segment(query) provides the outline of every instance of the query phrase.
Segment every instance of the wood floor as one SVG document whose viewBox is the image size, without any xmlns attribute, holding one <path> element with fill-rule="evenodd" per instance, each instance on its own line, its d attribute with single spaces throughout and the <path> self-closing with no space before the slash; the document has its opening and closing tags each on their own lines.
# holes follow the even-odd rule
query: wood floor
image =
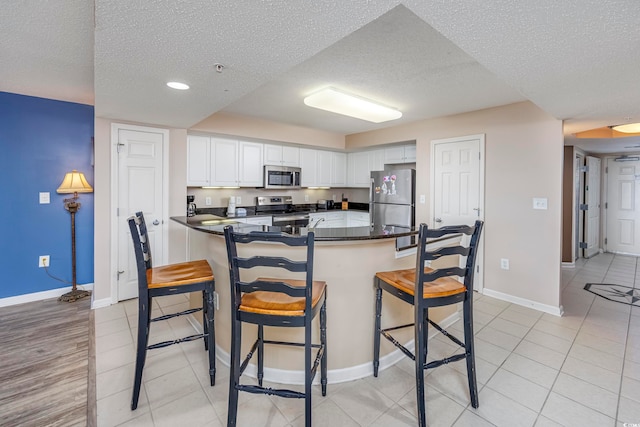
<svg viewBox="0 0 640 427">
<path fill-rule="evenodd" d="M 90 308 L 90 297 L 72 303 L 62 302 L 53 299 L 0 308 L 0 426 L 96 426 L 95 398 L 95 347 L 93 314 Z"/>
</svg>

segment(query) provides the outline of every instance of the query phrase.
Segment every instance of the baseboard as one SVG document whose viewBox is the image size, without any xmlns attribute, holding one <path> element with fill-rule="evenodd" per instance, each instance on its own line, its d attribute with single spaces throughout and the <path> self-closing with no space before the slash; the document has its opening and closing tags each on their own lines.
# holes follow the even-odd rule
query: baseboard
<svg viewBox="0 0 640 427">
<path fill-rule="evenodd" d="M 373 375 L 373 369 L 372 362 L 370 361 L 365 363 L 347 368 L 328 370 L 327 375 L 328 384 L 334 384 L 351 381 L 371 376 Z M 284 384 L 299 385 L 304 383 L 304 372 L 301 370 L 288 370 L 269 368 L 265 367 L 264 372 L 264 380 Z M 379 371 L 382 371 L 394 365 L 406 357 L 398 348 L 380 359 Z M 228 366 L 230 365 L 230 354 L 216 345 L 216 352 L 217 360 Z M 439 322 L 441 327 L 446 328 L 456 322 L 460 317 L 459 312 L 456 312 Z M 257 376 L 257 367 L 253 364 L 249 364 L 243 373 L 254 378 Z M 202 325 L 191 315 L 188 316 L 189 321 L 198 333 L 202 333 Z M 413 351 L 414 347 L 414 340 L 410 340 L 405 346 L 408 350 Z M 315 376 L 314 383 L 319 384 L 320 380 L 319 375 Z M 429 339 L 438 334 L 435 330 L 430 335 Z"/>
<path fill-rule="evenodd" d="M 105 298 L 97 300 L 92 299 L 91 309 L 96 309 L 100 308 L 107 307 L 113 304 L 112 298 L 110 296 L 109 298 Z M 93 298 L 93 294 L 92 293 L 92 298 Z"/>
<path fill-rule="evenodd" d="M 562 262 L 561 265 L 562 268 L 568 268 L 572 269 L 575 268 L 575 262 Z"/>
<path fill-rule="evenodd" d="M 516 304 L 522 306 L 530 308 L 547 313 L 557 316 L 561 317 L 563 314 L 563 308 L 561 305 L 557 307 L 539 303 L 537 302 L 522 298 L 496 291 L 490 289 L 484 288 L 482 294 L 501 300 Z"/>
<path fill-rule="evenodd" d="M 60 288 L 44 291 L 4 298 L 0 298 L 0 307 L 4 307 L 48 299 L 57 298 L 73 289 L 70 285 L 69 287 Z M 92 291 L 95 284 L 92 283 L 88 284 L 78 285 L 78 288 L 85 290 Z"/>
</svg>

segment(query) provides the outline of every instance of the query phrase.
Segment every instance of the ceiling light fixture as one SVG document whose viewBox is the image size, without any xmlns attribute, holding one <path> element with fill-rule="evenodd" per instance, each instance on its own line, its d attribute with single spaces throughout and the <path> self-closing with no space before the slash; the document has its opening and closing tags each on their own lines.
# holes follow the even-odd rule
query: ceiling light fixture
<svg viewBox="0 0 640 427">
<path fill-rule="evenodd" d="M 187 90 L 190 88 L 189 85 L 188 85 L 184 83 L 173 81 L 171 81 L 167 83 L 167 85 L 168 87 L 179 90 Z"/>
<path fill-rule="evenodd" d="M 624 124 L 612 126 L 611 125 L 611 129 L 617 131 L 617 132 L 628 133 L 640 133 L 640 123 L 626 123 L 628 124 Z"/>
<path fill-rule="evenodd" d="M 306 97 L 304 100 L 305 105 L 339 114 L 348 116 L 375 123 L 379 123 L 398 119 L 403 116 L 400 111 L 384 106 L 363 98 L 347 94 L 330 87 L 328 87 L 312 94 Z"/>
</svg>

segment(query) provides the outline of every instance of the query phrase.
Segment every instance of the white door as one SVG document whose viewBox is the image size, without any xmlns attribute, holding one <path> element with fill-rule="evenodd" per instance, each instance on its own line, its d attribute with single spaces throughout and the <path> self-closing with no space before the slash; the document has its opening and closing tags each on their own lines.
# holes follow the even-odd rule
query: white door
<svg viewBox="0 0 640 427">
<path fill-rule="evenodd" d="M 127 220 L 132 215 L 139 211 L 143 212 L 148 230 L 152 257 L 154 266 L 165 264 L 164 239 L 166 226 L 165 222 L 164 153 L 167 136 L 162 130 L 141 130 L 122 127 L 114 129 L 117 135 L 117 204 L 118 251 L 117 262 L 117 301 L 138 297 L 137 272 L 132 241 Z"/>
<path fill-rule="evenodd" d="M 484 135 L 474 135 L 465 137 L 431 141 L 431 168 L 432 172 L 431 187 L 431 204 L 434 226 L 438 228 L 446 225 L 467 224 L 472 225 L 477 219 L 484 220 Z M 476 290 L 482 289 L 483 277 L 483 238 L 481 238 L 477 261 L 476 276 L 474 280 L 474 286 Z"/>
<path fill-rule="evenodd" d="M 610 252 L 640 255 L 640 160 L 632 161 L 617 161 L 610 157 L 607 161 L 607 191 L 606 230 L 605 249 Z"/>
<path fill-rule="evenodd" d="M 585 196 L 585 207 L 584 211 L 585 219 L 584 250 L 583 255 L 586 259 L 599 253 L 599 244 L 600 238 L 599 234 L 600 222 L 600 197 L 601 159 L 588 156 L 586 157 Z"/>
</svg>

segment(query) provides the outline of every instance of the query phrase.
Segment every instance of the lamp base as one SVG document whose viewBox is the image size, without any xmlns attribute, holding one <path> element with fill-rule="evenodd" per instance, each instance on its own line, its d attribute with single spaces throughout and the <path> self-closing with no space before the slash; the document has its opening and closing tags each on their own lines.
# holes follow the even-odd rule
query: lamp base
<svg viewBox="0 0 640 427">
<path fill-rule="evenodd" d="M 92 292 L 83 290 L 76 289 L 64 294 L 58 298 L 58 301 L 71 302 L 75 302 L 75 301 L 80 299 L 91 295 L 91 293 Z"/>
</svg>

